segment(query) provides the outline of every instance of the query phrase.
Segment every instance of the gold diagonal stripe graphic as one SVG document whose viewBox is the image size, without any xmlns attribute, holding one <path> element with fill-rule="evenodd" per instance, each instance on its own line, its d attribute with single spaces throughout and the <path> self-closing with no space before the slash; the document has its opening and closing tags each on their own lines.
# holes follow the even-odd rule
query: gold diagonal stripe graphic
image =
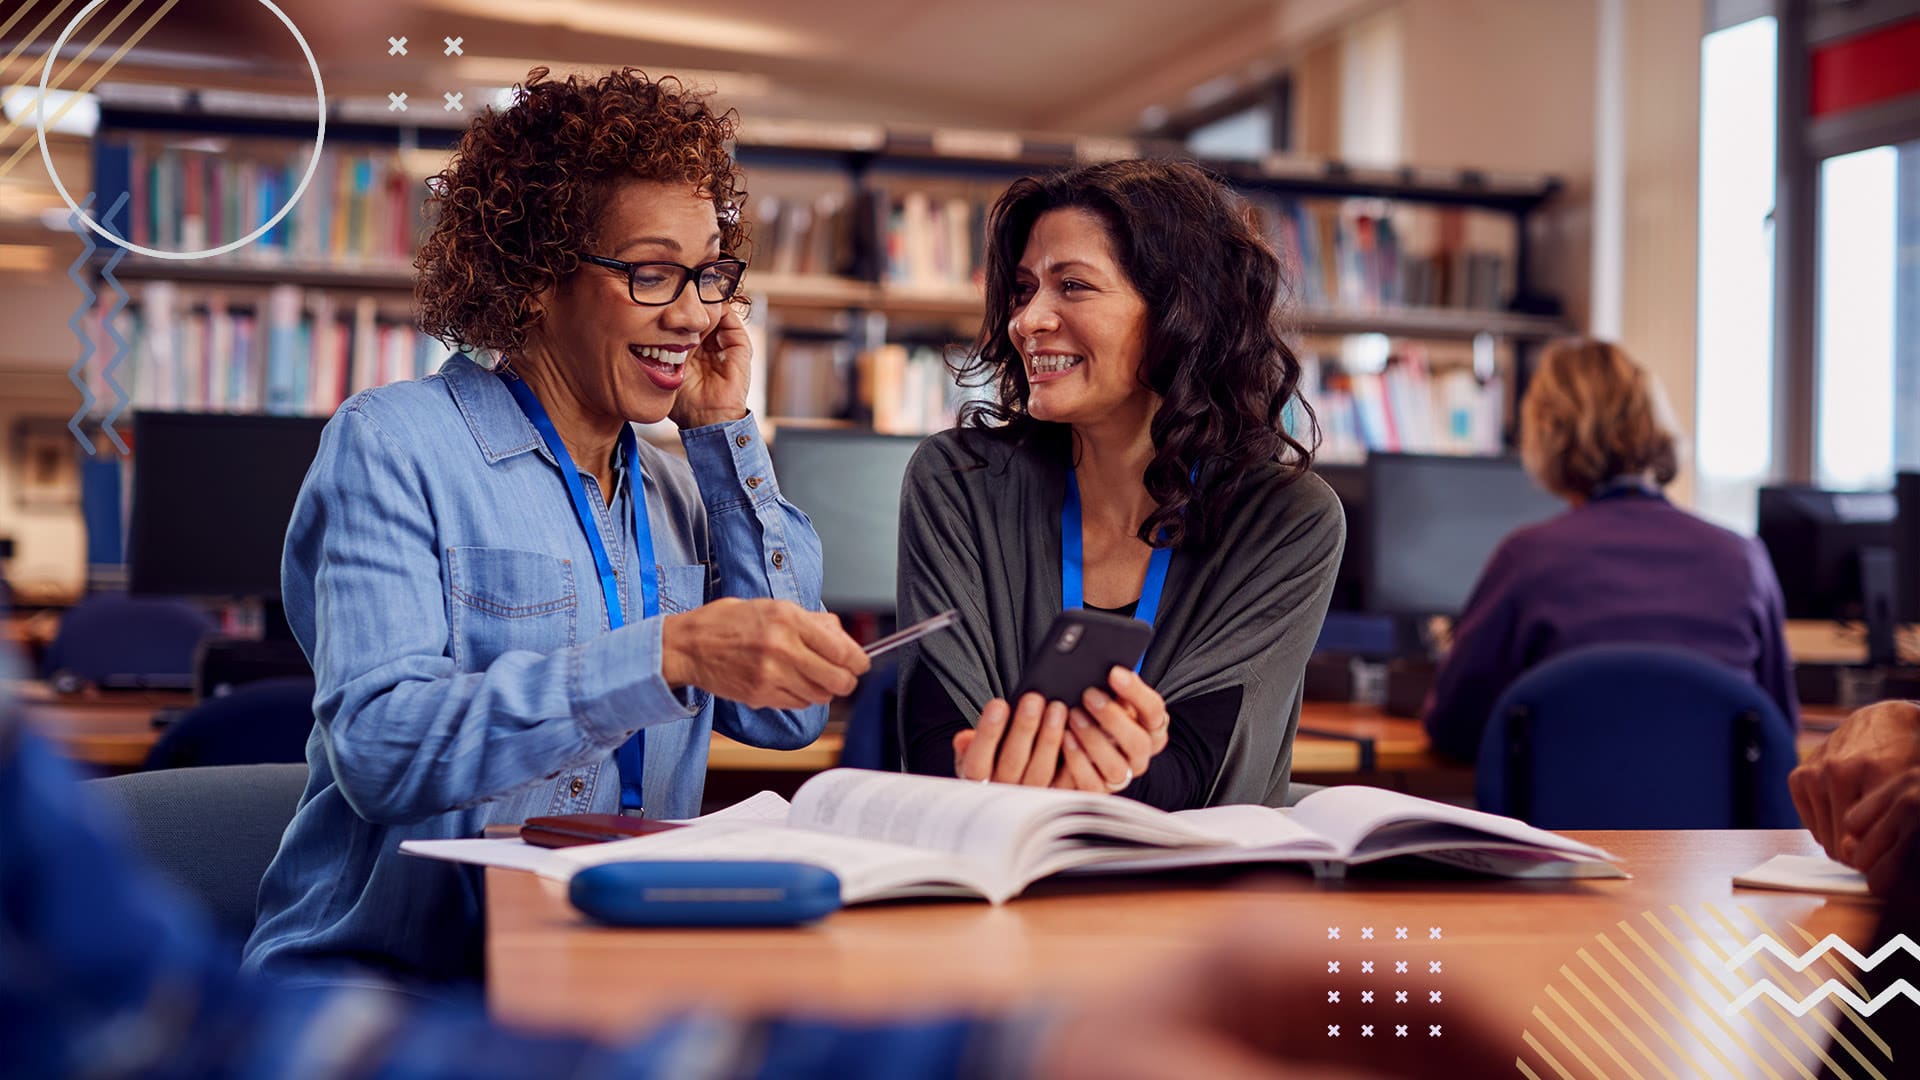
<svg viewBox="0 0 1920 1080">
<path fill-rule="evenodd" d="M 1885 1080 L 1880 1069 L 1875 1067 L 1860 1050 L 1845 1034 L 1841 1034 L 1832 1021 L 1827 1019 L 1825 1014 L 1815 1011 L 1808 1015 L 1831 1035 L 1840 1046 L 1860 1064 L 1860 1068 L 1864 1068 L 1874 1080 Z M 1842 1014 L 1855 1022 L 1860 1029 L 1860 1034 L 1864 1034 L 1869 1041 L 1875 1044 L 1890 1062 L 1893 1057 L 1893 1050 L 1866 1022 L 1866 1017 L 1864 1017 L 1839 997 L 1827 997 Z M 1752 920 L 1754 924 L 1763 930 L 1769 938 L 1791 949 L 1791 945 L 1786 944 L 1786 938 L 1777 932 L 1749 908 L 1744 905 L 1740 905 L 1740 914 Z M 1864 993 L 1865 988 L 1852 976 L 1832 953 L 1826 953 L 1826 963 L 1849 981 L 1860 990 L 1860 997 L 1867 997 Z M 1827 982 L 1820 976 L 1820 972 L 1810 965 L 1803 973 L 1807 978 L 1807 982 L 1811 982 L 1812 986 L 1816 991 Z M 1768 996 L 1768 1003 L 1774 1007 L 1774 1011 L 1780 1011 L 1781 1004 Z M 1709 903 L 1706 911 L 1713 911 L 1718 918 L 1718 910 Z M 1786 986 L 1782 986 L 1782 990 L 1786 990 Z M 1801 930 L 1804 935 L 1806 930 Z"/>
<path fill-rule="evenodd" d="M 4 73 L 13 63 L 71 4 L 74 0 L 58 0 L 55 7 L 30 31 L 21 40 L 0 63 L 0 74 Z M 15 19 L 25 14 L 33 0 L 28 0 L 27 7 L 23 7 Z"/>
<path fill-rule="evenodd" d="M 1853 1021 L 1853 1025 L 1860 1029 L 1860 1034 L 1866 1037 L 1866 1042 L 1874 1043 L 1889 1060 L 1893 1059 L 1893 1049 L 1872 1027 L 1853 1005 L 1847 1005 L 1847 1001 L 1838 997 L 1828 997 L 1828 1001 L 1832 1001 L 1843 1017 Z M 1835 974 L 1847 982 L 1860 997 L 1870 997 L 1866 992 L 1866 984 L 1857 976 L 1832 953 L 1826 953 L 1826 967 L 1833 969 Z M 1776 938 L 1786 938 L 1786 934 L 1776 934 L 1773 928 L 1757 915 L 1746 905 L 1740 905 L 1740 913 L 1771 934 Z M 1811 946 L 1821 942 L 1801 926 L 1788 922 L 1788 926 Z M 1818 987 L 1821 981 L 1820 974 L 1810 969 L 1806 976 Z M 1867 1065 L 1862 1061 L 1861 1065 L 1865 1065 L 1868 1070 L 1872 1070 L 1872 1065 Z"/>
<path fill-rule="evenodd" d="M 1762 1059 L 1755 1047 L 1738 1032 L 1723 1010 L 1736 991 L 1730 990 L 1721 982 L 1722 975 L 1713 971 L 1679 941 L 1675 935 L 1649 911 L 1642 915 L 1713 988 L 1719 1000 L 1708 1002 L 1695 992 L 1694 999 L 1724 1032 L 1752 1058 L 1768 1076 L 1778 1079 L 1779 1074 Z M 1812 1080 L 1812 1073 L 1763 1026 L 1753 1026 L 1780 1056 L 1808 1080 Z M 1718 957 L 1726 956 L 1717 944 L 1688 919 L 1686 913 L 1676 905 L 1672 908 L 1679 918 L 1688 923 L 1695 936 L 1705 941 Z"/>
<path fill-rule="evenodd" d="M 14 12 L 4 23 L 0 23 L 0 40 L 4 38 L 13 28 L 32 8 L 36 0 L 22 0 Z M 26 36 L 4 63 L 0 63 L 0 71 L 4 71 L 5 63 L 9 63 L 15 54 L 24 49 L 26 45 L 36 38 L 37 34 Z"/>
<path fill-rule="evenodd" d="M 1846 1072 L 1827 1051 L 1824 1041 L 1810 1035 L 1798 1020 L 1776 1000 L 1768 998 L 1768 1005 L 1776 1017 L 1837 1075 L 1846 1080 Z M 1832 1038 L 1841 1045 L 1877 1080 L 1886 1080 L 1849 1040 L 1845 1038 L 1824 1014 L 1816 1010 L 1807 1014 Z M 1703 908 L 1738 941 L 1753 936 L 1744 933 L 1712 903 L 1706 903 Z M 1792 985 L 1792 978 L 1772 960 L 1761 956 L 1760 961 L 1769 978 L 1784 989 Z M 1768 936 L 1773 937 L 1772 931 L 1761 924 Z"/>
<path fill-rule="evenodd" d="M 1695 1039 L 1719 1062 L 1727 1074 L 1735 1074 L 1735 1068 L 1731 1060 L 1724 1055 L 1721 1049 L 1699 1031 L 1672 1000 L 1658 988 L 1652 980 L 1636 966 L 1618 946 L 1602 933 L 1597 939 L 1613 956 L 1618 963 Z M 1686 1060 L 1698 1071 L 1705 1072 L 1689 1055 Z"/>
<path fill-rule="evenodd" d="M 143 0 L 133 0 L 111 20 L 100 31 L 80 52 L 49 80 L 48 91 L 60 89 L 65 80 L 88 60 L 104 40 L 138 9 Z M 19 125 L 19 120 L 13 120 L 0 127 L 0 143 L 4 142 Z M 70 99 L 48 123 L 56 121 L 73 104 Z M 49 68 L 58 59 L 50 51 L 45 61 Z M 30 78 L 22 86 L 35 82 Z M 35 94 L 39 93 L 35 83 Z"/>
<path fill-rule="evenodd" d="M 1595 1061 L 1580 1047 L 1555 1023 L 1551 1019 L 1545 1011 L 1536 1005 L 1532 1010 L 1532 1014 L 1560 1043 L 1569 1052 L 1587 1069 L 1589 1074 L 1601 1080 L 1607 1080 L 1606 1076 Z"/>
<path fill-rule="evenodd" d="M 1650 1049 L 1605 1003 L 1598 995 L 1585 984 L 1569 966 L 1563 965 L 1559 971 L 1630 1043 L 1668 1080 L 1678 1080 L 1678 1076 L 1653 1054 Z"/>
<path fill-rule="evenodd" d="M 1530 1031 L 1523 1031 L 1523 1040 L 1564 1080 L 1575 1080 L 1571 1073 L 1554 1058 Z"/>
<path fill-rule="evenodd" d="M 1645 1008 L 1593 957 L 1589 951 L 1583 948 L 1577 954 L 1640 1018 L 1645 1025 L 1656 1034 L 1696 1073 L 1702 1076 L 1710 1076 L 1707 1072 L 1672 1036 L 1663 1025 L 1655 1021 Z M 1603 934 L 1596 937 L 1618 956 L 1619 952 Z M 1637 971 L 1621 957 L 1623 966 L 1638 975 Z M 1644 984 L 1644 976 L 1639 977 Z"/>
<path fill-rule="evenodd" d="M 1545 992 L 1616 1064 L 1635 1080 L 1645 1080 L 1644 1076 L 1630 1065 L 1627 1061 L 1584 1016 L 1572 1006 L 1556 987 L 1549 985 Z"/>
<path fill-rule="evenodd" d="M 1830 952 L 1823 957 L 1837 976 L 1853 988 L 1856 994 L 1864 998 L 1869 997 L 1865 985 L 1854 973 L 1850 965 L 1843 963 Z M 1805 941 L 1810 947 L 1818 944 L 1819 938 L 1799 925 L 1789 922 L 1789 927 Z M 1748 908 L 1743 906 L 1739 909 L 1758 925 L 1767 926 Z M 1804 974 L 1816 985 L 1822 981 L 1819 975 L 1810 970 Z"/>
<path fill-rule="evenodd" d="M 1885 1057 L 1892 1060 L 1892 1049 L 1872 1028 L 1866 1018 L 1843 999 L 1835 997 L 1829 999 Z M 1851 986 L 1862 999 L 1869 998 L 1865 985 L 1846 965 L 1829 953 L 1825 958 L 1838 977 Z M 1803 928 L 1789 922 L 1790 927 L 1810 945 L 1817 944 L 1819 939 Z M 1740 909 L 1755 923 L 1764 927 L 1768 925 L 1743 905 Z M 1822 981 L 1817 973 L 1809 972 L 1809 978 L 1818 986 Z"/>
<path fill-rule="evenodd" d="M 1674 968 L 1626 922 L 1622 921 L 1617 926 L 1705 1015 L 1711 1017 L 1713 1021 L 1746 1056 L 1771 1076 L 1778 1076 L 1754 1048 L 1741 1037 L 1719 1010 L 1723 1003 L 1710 1002 Z M 1814 1075 L 1765 1029 L 1759 1029 L 1761 1034 L 1785 1060 L 1792 1064 L 1805 1080 L 1814 1080 Z M 1689 1027 L 1703 1042 L 1707 1041 L 1705 1034 L 1698 1031 L 1689 1023 Z M 1716 991 L 1721 988 L 1715 982 Z"/>
<path fill-rule="evenodd" d="M 1530 1080 L 1541 1080 L 1541 1077 L 1530 1067 L 1526 1063 L 1524 1059 L 1516 1057 L 1515 1064 L 1519 1072 Z"/>
<path fill-rule="evenodd" d="M 69 111 L 80 99 L 77 95 L 85 94 L 104 78 L 127 52 L 132 49 L 179 0 L 165 0 L 160 9 L 132 33 L 129 39 L 75 92 L 76 96 L 69 99 L 47 123 L 55 123 Z M 0 178 L 4 178 L 22 156 L 39 143 L 36 131 L 5 163 L 0 165 Z"/>
</svg>

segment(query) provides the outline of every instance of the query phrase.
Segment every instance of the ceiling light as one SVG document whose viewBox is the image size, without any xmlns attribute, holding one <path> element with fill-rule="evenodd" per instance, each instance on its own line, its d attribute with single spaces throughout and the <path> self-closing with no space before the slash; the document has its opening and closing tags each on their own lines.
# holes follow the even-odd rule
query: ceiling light
<svg viewBox="0 0 1920 1080">
<path fill-rule="evenodd" d="M 99 125 L 99 100 L 94 95 L 49 89 L 47 93 L 45 115 L 50 133 L 91 137 Z M 22 127 L 33 127 L 36 123 L 36 105 L 40 93 L 38 88 L 21 85 L 0 92 L 0 107 L 9 123 Z"/>
</svg>

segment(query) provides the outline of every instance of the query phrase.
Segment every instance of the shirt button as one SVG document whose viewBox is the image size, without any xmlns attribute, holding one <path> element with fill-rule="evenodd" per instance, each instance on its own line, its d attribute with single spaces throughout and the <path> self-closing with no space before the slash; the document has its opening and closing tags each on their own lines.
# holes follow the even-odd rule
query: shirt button
<svg viewBox="0 0 1920 1080">
<path fill-rule="evenodd" d="M 750 436 L 742 434 L 736 437 L 735 442 L 737 447 L 744 448 L 748 446 L 752 441 Z"/>
<path fill-rule="evenodd" d="M 775 569 L 780 569 L 784 567 L 785 559 L 783 552 L 777 551 L 772 554 L 772 564 Z"/>
<path fill-rule="evenodd" d="M 572 797 L 578 798 L 583 793 L 585 786 L 584 778 L 576 776 L 571 781 L 569 785 L 569 792 Z"/>
<path fill-rule="evenodd" d="M 745 483 L 749 489 L 756 489 L 762 482 L 762 478 L 755 476 L 747 479 Z"/>
</svg>

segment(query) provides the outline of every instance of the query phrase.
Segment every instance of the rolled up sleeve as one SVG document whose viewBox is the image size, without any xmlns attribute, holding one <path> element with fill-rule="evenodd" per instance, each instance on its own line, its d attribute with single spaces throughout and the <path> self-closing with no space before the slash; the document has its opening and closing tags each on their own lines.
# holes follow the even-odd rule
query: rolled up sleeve
<svg viewBox="0 0 1920 1080">
<path fill-rule="evenodd" d="M 682 439 L 708 519 L 711 541 L 713 596 L 785 600 L 810 610 L 821 610 L 823 559 L 820 542 L 808 517 L 781 497 L 765 442 L 752 415 L 736 421 L 682 431 Z M 814 742 L 824 728 L 828 711 L 826 704 L 798 710 L 751 709 L 734 701 L 714 700 L 714 728 L 722 734 L 747 744 L 777 749 L 796 749 Z"/>
</svg>

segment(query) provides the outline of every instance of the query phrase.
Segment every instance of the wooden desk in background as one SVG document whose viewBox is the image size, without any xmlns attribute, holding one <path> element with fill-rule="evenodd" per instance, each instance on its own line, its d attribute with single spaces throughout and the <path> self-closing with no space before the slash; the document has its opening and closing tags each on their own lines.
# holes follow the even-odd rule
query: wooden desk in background
<svg viewBox="0 0 1920 1080">
<path fill-rule="evenodd" d="M 1576 955 L 1584 948 L 1622 985 L 1635 985 L 1596 936 L 1603 934 L 1662 989 L 1634 997 L 1671 1030 L 1681 1031 L 1654 1001 L 1672 1000 L 1700 1029 L 1713 1031 L 1720 1018 L 1675 987 L 1674 973 L 1717 1005 L 1729 992 L 1703 978 L 1712 962 L 1693 927 L 1729 953 L 1769 929 L 1801 951 L 1830 931 L 1866 951 L 1877 910 L 1868 900 L 1732 889 L 1730 877 L 1777 853 L 1812 854 L 1818 850 L 1805 832 L 1572 832 L 1623 857 L 1632 879 L 1526 883 L 1479 879 L 1396 879 L 1374 875 L 1318 884 L 1300 868 L 1241 870 L 1152 879 L 1049 881 L 1002 907 L 963 901 L 866 905 L 838 912 L 810 929 L 626 930 L 591 926 L 570 908 L 562 886 L 518 871 L 487 870 L 486 990 L 492 1014 L 511 1023 L 613 1036 L 686 1009 L 790 1010 L 846 1015 L 965 1009 L 1006 1010 L 1031 997 L 1070 998 L 1163 980 L 1170 967 L 1230 933 L 1282 939 L 1311 995 L 1340 988 L 1346 1002 L 1314 1006 L 1317 1023 L 1341 1023 L 1357 1043 L 1360 1022 L 1410 1022 L 1422 1038 L 1433 1015 L 1427 991 L 1479 992 L 1497 1030 L 1524 1054 L 1521 1032 L 1529 1029 L 1565 1061 L 1569 1057 L 1530 1012 L 1538 1004 L 1578 1040 L 1578 1028 L 1548 1000 L 1546 987 L 1580 1002 L 1558 970 L 1568 964 L 1631 1025 L 1634 1017 Z M 1833 973 L 1823 960 L 1802 975 L 1775 974 L 1799 995 Z M 1785 1032 L 1788 1021 L 1756 1006 L 1772 1032 Z M 1396 1005 L 1386 995 L 1397 988 L 1411 991 L 1415 1002 Z M 1809 1016 L 1803 1027 L 1824 1046 L 1826 1035 Z M 1411 961 L 1412 973 L 1389 974 L 1394 960 Z M 1359 972 L 1364 959 L 1379 961 L 1378 975 Z M 1367 987 L 1381 995 L 1372 1005 L 1357 1000 Z M 1395 926 L 1410 928 L 1408 941 L 1392 940 Z M 1756 961 L 1735 986 L 1761 974 Z M 1325 971 L 1330 959 L 1346 965 L 1338 975 Z M 1808 1049 L 1782 1034 L 1795 1054 Z M 1644 1042 L 1662 1045 L 1641 1027 Z"/>
<path fill-rule="evenodd" d="M 1470 769 L 1434 757 L 1418 720 L 1388 716 L 1375 706 L 1309 702 L 1303 708 L 1301 727 L 1340 736 L 1332 738 L 1303 733 L 1295 742 L 1293 771 L 1317 781 L 1346 777 L 1391 786 L 1404 786 L 1409 777 L 1452 778 L 1470 776 Z M 190 706 L 191 696 L 184 693 L 130 693 L 58 695 L 41 681 L 15 681 L 8 686 L 26 704 L 30 718 L 72 758 L 105 770 L 137 769 L 160 734 L 151 721 L 156 712 Z M 832 726 L 817 742 L 797 751 L 780 751 L 749 747 L 719 735 L 713 736 L 708 767 L 715 772 L 777 773 L 799 778 L 837 765 L 845 736 Z M 1822 728 L 1844 715 L 1837 710 L 1807 707 L 1798 744 L 1802 757 L 1827 736 Z M 1370 747 L 1372 769 L 1362 768 Z"/>
</svg>

